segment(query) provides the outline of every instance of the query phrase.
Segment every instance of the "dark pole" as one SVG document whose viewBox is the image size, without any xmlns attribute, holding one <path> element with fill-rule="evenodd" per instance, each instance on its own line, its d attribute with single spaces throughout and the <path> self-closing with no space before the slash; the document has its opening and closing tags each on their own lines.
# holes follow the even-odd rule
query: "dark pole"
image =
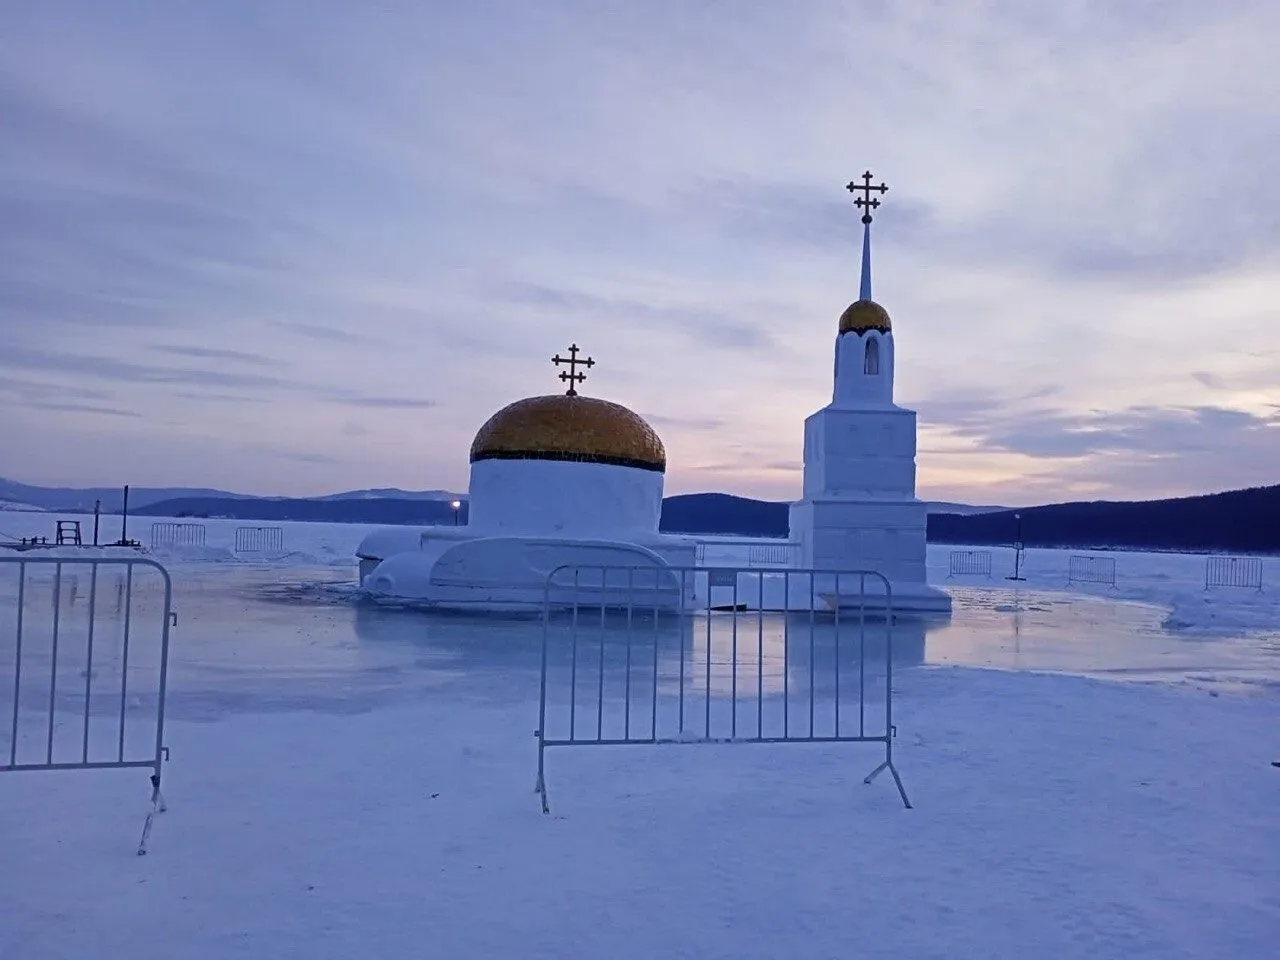
<svg viewBox="0 0 1280 960">
<path fill-rule="evenodd" d="M 1015 513 L 1015 518 L 1017 526 L 1016 539 L 1015 577 L 1020 574 L 1020 558 L 1023 547 L 1022 524 L 1022 519 L 1020 513 Z"/>
<path fill-rule="evenodd" d="M 100 509 L 101 502 L 100 499 L 95 501 L 93 543 L 95 547 L 99 545 L 99 531 Z"/>
<path fill-rule="evenodd" d="M 127 544 L 127 530 L 128 506 L 129 486 L 126 484 L 123 489 L 122 523 L 121 542 L 122 546 Z"/>
<path fill-rule="evenodd" d="M 1022 518 L 1020 512 L 1015 512 L 1014 517 L 1016 523 L 1015 544 L 1014 542 L 1015 554 L 1015 569 L 1013 575 L 1007 578 L 1012 581 L 1025 581 L 1026 578 L 1020 574 L 1020 567 L 1021 555 L 1024 547 L 1023 538 Z"/>
</svg>

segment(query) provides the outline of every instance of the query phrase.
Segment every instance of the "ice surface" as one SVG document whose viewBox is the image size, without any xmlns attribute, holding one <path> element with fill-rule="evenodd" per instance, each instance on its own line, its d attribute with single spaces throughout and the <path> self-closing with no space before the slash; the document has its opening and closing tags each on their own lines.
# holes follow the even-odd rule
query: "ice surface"
<svg viewBox="0 0 1280 960">
<path fill-rule="evenodd" d="M 537 618 L 498 618 L 427 614 L 405 604 L 362 600 L 345 571 L 297 566 L 274 569 L 240 564 L 172 565 L 180 624 L 174 634 L 169 713 L 177 718 L 213 717 L 244 707 L 260 710 L 301 708 L 350 712 L 415 698 L 433 689 L 481 687 L 487 696 L 511 700 L 536 687 L 540 633 Z M 1071 673 L 1117 679 L 1150 680 L 1214 687 L 1249 685 L 1280 688 L 1280 633 L 1194 632 L 1166 629 L 1167 612 L 1154 605 L 1041 590 L 1012 590 L 1005 587 L 949 587 L 956 602 L 952 618 L 903 622 L 896 631 L 897 662 L 903 665 L 958 665 Z M 88 589 L 88 575 L 68 564 L 63 590 L 78 583 L 81 616 Z M 11 628 L 12 616 L 5 608 L 12 576 L 0 568 L 0 628 Z M 727 656 L 728 618 L 718 620 L 716 651 Z M 84 626 L 74 616 L 63 624 L 65 636 L 81 636 Z M 74 674 L 73 645 L 64 643 L 63 668 Z M 5 705 L 5 658 L 0 658 L 0 709 Z M 116 599 L 110 583 L 103 592 L 108 606 Z M 754 631 L 754 619 L 744 617 L 741 628 Z M 765 619 L 776 631 L 779 617 Z"/>
<path fill-rule="evenodd" d="M 1264 592 L 1245 588 L 1204 590 L 1205 555 L 1119 551 L 1102 554 L 1087 551 L 1035 549 L 1025 551 L 1021 573 L 1027 577 L 1023 589 L 1137 601 L 1163 608 L 1162 625 L 1172 631 L 1223 634 L 1280 633 L 1280 557 L 1263 558 Z M 284 536 L 284 553 L 274 558 L 235 553 L 235 530 L 240 527 L 262 525 L 232 520 L 190 520 L 206 528 L 204 547 L 151 547 L 150 532 L 154 518 L 132 517 L 129 523 L 129 537 L 139 539 L 152 557 L 191 571 L 239 566 L 278 570 L 285 568 L 330 568 L 355 583 L 355 549 L 369 532 L 383 527 L 357 524 L 279 523 Z M 993 578 L 948 577 L 948 553 L 961 547 L 933 544 L 928 547 L 928 582 L 952 591 L 962 587 L 1011 587 L 1005 579 L 1015 569 L 1012 549 L 989 548 L 993 557 Z M 1068 583 L 1068 557 L 1081 554 L 1106 555 L 1116 559 L 1118 587 Z M 38 535 L 52 538 L 57 514 L 8 512 L 0 516 L 0 540 Z M 747 548 L 716 545 L 719 538 L 707 537 L 706 563 L 746 566 Z M 102 541 L 113 540 L 120 536 L 120 517 L 102 518 Z M 84 556 L 84 551 L 71 548 L 53 552 L 66 556 Z M 91 535 L 92 518 L 81 518 L 86 538 Z"/>
<path fill-rule="evenodd" d="M 860 783 L 880 756 L 872 745 L 613 747 L 548 753 L 553 817 L 542 817 L 533 794 L 539 660 L 537 621 L 430 616 L 407 607 L 359 601 L 351 552 L 367 527 L 285 525 L 286 562 L 228 560 L 237 524 L 208 522 L 207 557 L 170 559 L 180 620 L 174 638 L 166 791 L 172 809 L 158 821 L 148 858 L 132 857 L 148 786 L 140 771 L 0 774 L 0 957 L 40 960 L 78 956 L 152 958 L 431 956 L 614 957 L 840 957 L 1271 958 L 1280 924 L 1280 854 L 1275 801 L 1280 783 L 1280 644 L 1272 594 L 1203 593 L 1202 558 L 1116 554 L 1121 589 L 1065 590 L 1066 553 L 1031 552 L 1029 582 L 1014 589 L 997 552 L 995 581 L 947 581 L 945 548 L 931 550 L 931 565 L 956 602 L 952 620 L 903 627 L 895 637 L 896 758 L 917 809 L 904 812 L 889 782 Z M 709 669 L 715 699 L 725 695 L 724 659 L 690 647 L 689 665 Z M 776 685 L 784 674 L 776 659 L 767 661 L 764 682 Z M 13 612 L 0 588 L 0 631 Z M 10 708 L 0 679 L 0 719 Z"/>
</svg>

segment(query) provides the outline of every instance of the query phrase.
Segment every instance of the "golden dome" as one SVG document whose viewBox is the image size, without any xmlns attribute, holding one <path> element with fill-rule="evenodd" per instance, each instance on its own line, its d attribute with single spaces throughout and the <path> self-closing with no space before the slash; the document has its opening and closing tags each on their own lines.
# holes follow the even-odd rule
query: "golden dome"
<svg viewBox="0 0 1280 960">
<path fill-rule="evenodd" d="M 861 299 L 851 304 L 841 315 L 839 323 L 839 333 L 854 332 L 861 335 L 870 330 L 876 330 L 882 333 L 889 333 L 892 327 L 890 318 L 886 310 L 876 302 L 868 299 Z"/>
<path fill-rule="evenodd" d="M 551 395 L 521 399 L 499 410 L 477 432 L 470 451 L 470 462 L 489 459 L 531 459 L 611 464 L 665 472 L 666 460 L 662 441 L 644 419 L 624 406 L 601 399 L 576 395 Z"/>
</svg>

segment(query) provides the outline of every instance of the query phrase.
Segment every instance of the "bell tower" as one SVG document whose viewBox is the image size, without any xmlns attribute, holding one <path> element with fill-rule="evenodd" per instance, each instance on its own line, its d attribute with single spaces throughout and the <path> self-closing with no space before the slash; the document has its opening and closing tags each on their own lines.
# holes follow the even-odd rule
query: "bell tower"
<svg viewBox="0 0 1280 960">
<path fill-rule="evenodd" d="M 891 582 L 895 611 L 950 611 L 950 596 L 926 583 L 926 506 L 915 497 L 916 413 L 893 403 L 895 352 L 892 323 L 887 311 L 871 297 L 871 223 L 887 185 L 874 185 L 869 171 L 847 186 L 862 212 L 863 241 L 859 298 L 840 315 L 834 353 L 832 402 L 805 420 L 803 498 L 790 507 L 790 538 L 801 545 L 802 566 L 818 569 L 875 570 Z"/>
</svg>

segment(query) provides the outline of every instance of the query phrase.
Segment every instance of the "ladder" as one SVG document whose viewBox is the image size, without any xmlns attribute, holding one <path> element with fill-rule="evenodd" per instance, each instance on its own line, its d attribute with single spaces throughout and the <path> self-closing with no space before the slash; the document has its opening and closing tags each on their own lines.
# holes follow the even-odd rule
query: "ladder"
<svg viewBox="0 0 1280 960">
<path fill-rule="evenodd" d="M 83 546 L 80 521 L 64 520 L 58 520 L 56 530 L 56 545 L 74 545 Z"/>
</svg>

